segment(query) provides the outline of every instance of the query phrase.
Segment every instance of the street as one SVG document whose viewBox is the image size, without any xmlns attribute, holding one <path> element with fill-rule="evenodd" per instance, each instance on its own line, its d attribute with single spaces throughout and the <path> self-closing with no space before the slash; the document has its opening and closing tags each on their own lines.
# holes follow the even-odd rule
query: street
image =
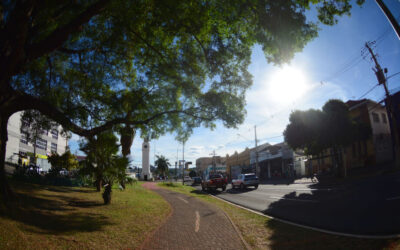
<svg viewBox="0 0 400 250">
<path fill-rule="evenodd" d="M 257 190 L 251 187 L 244 190 L 234 189 L 229 185 L 226 192 L 218 192 L 212 193 L 220 198 L 272 216 L 300 224 L 338 232 L 363 235 L 387 235 L 400 233 L 400 173 L 376 177 L 333 186 L 323 185 L 309 181 L 291 184 L 260 184 Z"/>
</svg>

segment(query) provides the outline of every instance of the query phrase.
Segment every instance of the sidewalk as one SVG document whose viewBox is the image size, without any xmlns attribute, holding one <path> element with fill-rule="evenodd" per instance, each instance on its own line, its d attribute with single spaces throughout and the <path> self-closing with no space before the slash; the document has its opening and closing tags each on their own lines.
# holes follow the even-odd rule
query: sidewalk
<svg viewBox="0 0 400 250">
<path fill-rule="evenodd" d="M 140 249 L 219 249 L 246 249 L 240 237 L 224 212 L 212 205 L 195 198 L 171 191 L 158 187 L 156 183 L 152 182 L 145 182 L 143 186 L 154 191 L 159 194 L 171 205 L 172 213 L 165 223 L 149 237 L 148 237 Z"/>
</svg>

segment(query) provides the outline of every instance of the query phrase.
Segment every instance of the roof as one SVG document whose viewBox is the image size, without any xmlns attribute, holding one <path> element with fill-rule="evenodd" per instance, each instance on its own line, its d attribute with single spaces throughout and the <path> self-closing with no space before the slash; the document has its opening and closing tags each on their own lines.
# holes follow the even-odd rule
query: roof
<svg viewBox="0 0 400 250">
<path fill-rule="evenodd" d="M 366 105 L 371 104 L 375 106 L 380 105 L 378 106 L 384 107 L 381 104 L 376 102 L 369 99 L 363 99 L 359 100 L 349 100 L 345 103 L 348 105 L 350 111 L 351 110 L 355 109 L 363 105 Z"/>
</svg>

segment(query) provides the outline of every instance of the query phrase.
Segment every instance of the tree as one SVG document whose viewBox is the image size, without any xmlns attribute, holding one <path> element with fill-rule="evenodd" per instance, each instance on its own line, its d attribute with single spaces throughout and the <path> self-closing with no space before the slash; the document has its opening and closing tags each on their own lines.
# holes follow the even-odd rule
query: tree
<svg viewBox="0 0 400 250">
<path fill-rule="evenodd" d="M 84 160 L 82 165 L 81 174 L 86 175 L 91 175 L 95 181 L 96 189 L 100 192 L 104 183 L 105 189 L 103 195 L 104 203 L 108 205 L 111 201 L 111 191 L 112 185 L 116 182 L 126 178 L 126 169 L 129 165 L 129 161 L 126 157 L 118 156 L 119 145 L 117 143 L 118 139 L 112 131 L 105 131 L 81 143 L 80 148 L 86 155 L 86 159 Z"/>
<path fill-rule="evenodd" d="M 61 155 L 60 156 L 57 152 L 53 152 L 48 158 L 48 160 L 51 165 L 50 173 L 54 175 L 59 175 L 59 172 L 63 169 L 67 169 L 68 171 L 79 168 L 79 163 L 75 155 L 74 155 L 68 150 Z"/>
<path fill-rule="evenodd" d="M 156 159 L 155 164 L 157 168 L 157 171 L 164 176 L 166 176 L 168 172 L 168 167 L 172 165 L 168 162 L 170 161 L 162 155 L 160 156 L 156 155 Z"/>
<path fill-rule="evenodd" d="M 325 132 L 324 115 L 322 111 L 313 109 L 310 109 L 306 111 L 301 111 L 297 110 L 291 113 L 289 119 L 289 123 L 286 128 L 284 132 L 284 137 L 286 142 L 294 149 L 304 149 L 306 154 L 311 155 L 318 155 L 322 152 L 326 145 L 324 139 L 323 135 Z"/>
<path fill-rule="evenodd" d="M 7 123 L 10 116 L 16 112 L 28 109 L 35 109 L 62 125 L 66 129 L 81 136 L 90 138 L 103 131 L 114 129 L 119 124 L 128 131 L 122 134 L 124 153 L 129 149 L 136 130 L 140 130 L 144 135 L 150 129 L 158 134 L 180 130 L 189 131 L 198 126 L 215 127 L 215 121 L 220 120 L 226 127 L 234 127 L 244 120 L 245 91 L 251 84 L 251 74 L 247 71 L 253 45 L 260 44 L 268 61 L 279 64 L 287 61 L 317 35 L 317 25 L 306 21 L 305 10 L 312 4 L 318 5 L 319 19 L 324 23 L 333 25 L 338 15 L 349 14 L 351 7 L 349 0 L 313 1 L 309 0 L 273 1 L 262 0 L 156 1 L 97 0 L 81 1 L 45 1 L 17 0 L 0 2 L 0 188 L 5 199 L 11 195 L 4 172 L 5 151 L 7 139 Z"/>
<path fill-rule="evenodd" d="M 32 143 L 34 151 L 33 154 L 34 164 L 36 165 L 37 156 L 36 155 L 37 142 L 40 140 L 42 135 L 53 129 L 57 129 L 58 125 L 53 121 L 39 112 L 35 110 L 27 110 L 22 113 L 21 118 L 21 122 L 20 131 L 27 143 Z"/>
<path fill-rule="evenodd" d="M 305 111 L 295 111 L 291 113 L 288 124 L 284 132 L 285 141 L 294 149 L 305 149 L 306 154 L 311 155 L 319 155 L 324 150 L 330 148 L 333 150 L 332 161 L 333 165 L 337 167 L 338 174 L 342 172 L 343 165 L 340 153 L 344 147 L 349 145 L 353 142 L 359 140 L 367 140 L 371 135 L 371 129 L 369 125 L 353 120 L 350 116 L 349 110 L 346 104 L 339 100 L 332 99 L 326 102 L 322 108 L 322 111 L 312 109 Z"/>
</svg>

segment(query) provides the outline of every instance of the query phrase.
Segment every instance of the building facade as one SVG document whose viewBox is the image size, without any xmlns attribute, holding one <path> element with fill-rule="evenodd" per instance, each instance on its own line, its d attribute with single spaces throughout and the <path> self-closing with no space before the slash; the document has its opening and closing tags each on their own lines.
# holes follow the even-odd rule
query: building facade
<svg viewBox="0 0 400 250">
<path fill-rule="evenodd" d="M 214 157 L 203 157 L 196 159 L 196 172 L 197 172 L 199 176 L 204 176 L 204 175 L 214 171 L 221 173 L 226 173 L 226 157 L 216 156 Z"/>
<path fill-rule="evenodd" d="M 258 160 L 259 168 L 258 175 L 261 180 L 265 180 L 273 178 L 292 178 L 301 176 L 305 175 L 305 157 L 303 152 L 299 151 L 293 151 L 286 143 L 282 142 L 274 145 L 266 144 L 258 150 Z M 253 166 L 256 164 L 256 156 L 255 151 L 251 152 L 250 164 Z"/>
<path fill-rule="evenodd" d="M 19 163 L 25 165 L 30 164 L 28 155 L 33 155 L 34 151 L 34 145 L 28 142 L 27 141 L 23 133 L 21 133 L 21 118 L 22 112 L 17 112 L 10 117 L 7 128 L 8 130 L 8 139 L 6 149 L 6 162 L 17 164 Z M 47 157 L 53 153 L 51 152 L 56 152 L 59 154 L 63 154 L 66 150 L 68 146 L 68 141 L 66 137 L 61 136 L 62 127 L 58 126 L 57 130 L 47 131 L 43 131 L 43 133 L 40 137 L 36 142 L 36 149 L 37 165 L 44 171 L 48 171 L 51 167 L 48 161 L 47 162 Z"/>
</svg>

